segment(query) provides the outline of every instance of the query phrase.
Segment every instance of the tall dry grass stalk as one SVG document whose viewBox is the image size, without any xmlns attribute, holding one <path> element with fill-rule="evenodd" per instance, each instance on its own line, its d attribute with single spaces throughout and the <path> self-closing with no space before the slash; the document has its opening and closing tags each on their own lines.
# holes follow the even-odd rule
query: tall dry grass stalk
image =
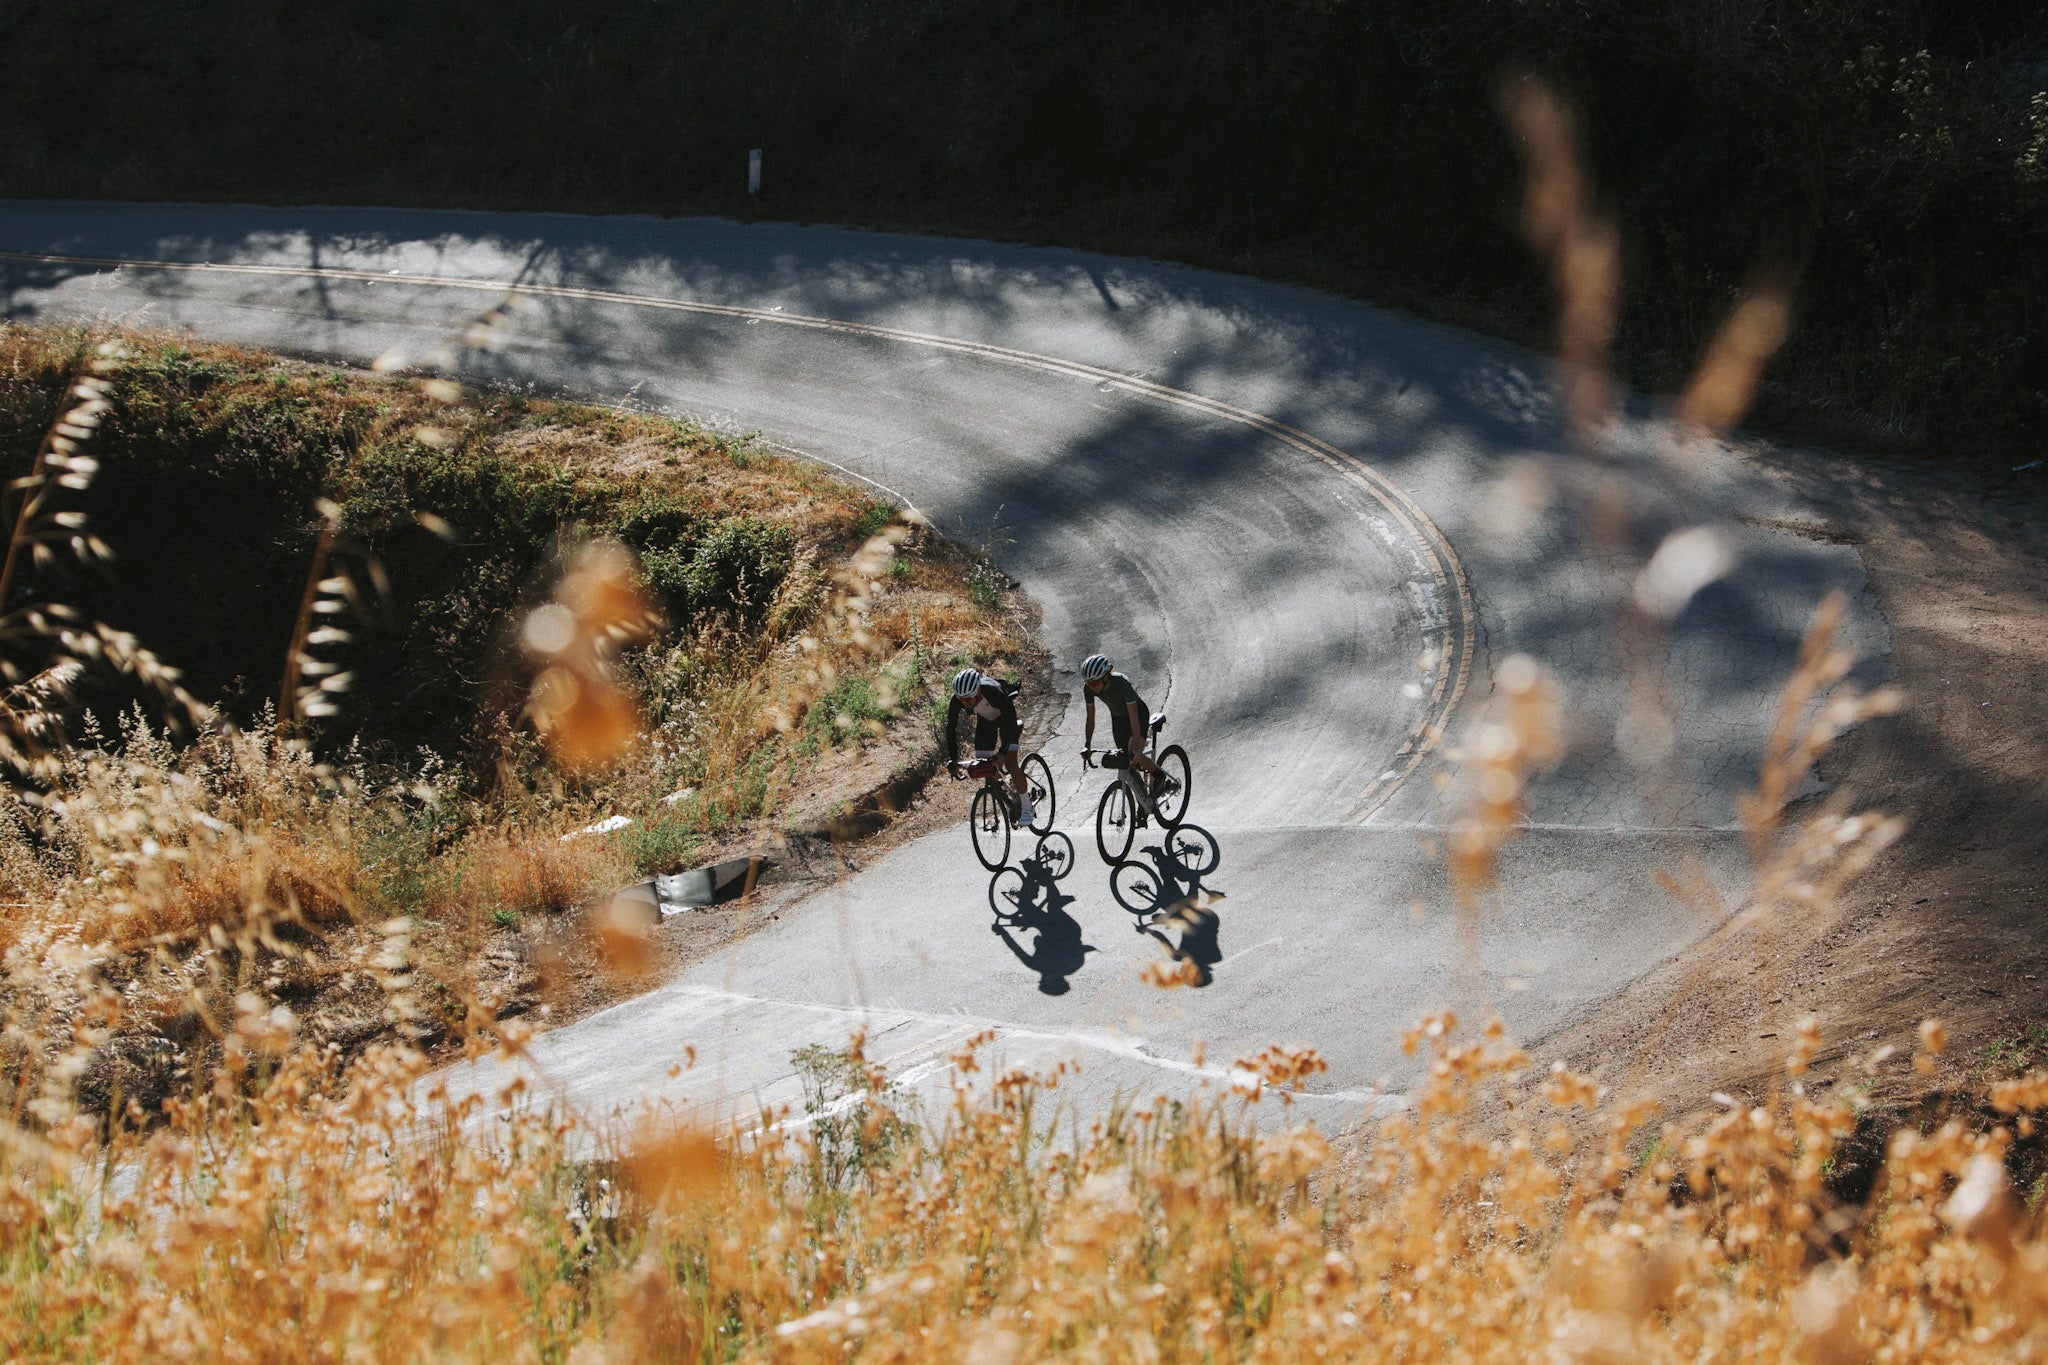
<svg viewBox="0 0 2048 1365">
<path fill-rule="evenodd" d="M 34 571 L 53 570 L 66 560 L 84 569 L 111 564 L 114 552 L 90 530 L 86 513 L 66 501 L 89 490 L 100 467 L 88 448 L 110 406 L 108 396 L 124 355 L 117 342 L 93 346 L 68 385 L 66 404 L 41 441 L 28 473 L 12 481 L 5 492 L 16 500 L 4 559 L 0 559 L 0 757 L 12 783 L 40 784 L 54 777 L 69 738 L 68 706 L 89 670 L 100 666 L 127 677 L 164 701 L 174 723 L 202 721 L 212 713 L 180 687 L 178 675 L 131 635 L 88 620 L 64 604 L 33 593 L 23 606 L 9 606 L 21 591 L 24 556 Z"/>
<path fill-rule="evenodd" d="M 1596 440 L 1612 409 L 1615 393 L 1608 360 L 1617 318 L 1620 266 L 1619 233 L 1613 221 L 1596 206 L 1590 175 L 1585 174 L 1574 113 L 1547 83 L 1525 74 L 1505 81 L 1499 95 L 1502 112 L 1517 140 L 1525 166 L 1523 235 L 1550 270 L 1558 313 L 1558 353 L 1567 419 L 1581 440 Z"/>
</svg>

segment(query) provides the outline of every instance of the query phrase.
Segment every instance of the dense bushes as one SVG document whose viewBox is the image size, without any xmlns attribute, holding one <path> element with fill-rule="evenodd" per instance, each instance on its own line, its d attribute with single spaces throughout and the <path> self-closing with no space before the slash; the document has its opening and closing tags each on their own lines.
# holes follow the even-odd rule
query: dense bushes
<svg viewBox="0 0 2048 1365">
<path fill-rule="evenodd" d="M 1678 374 L 1759 255 L 1801 264 L 1804 326 L 1778 369 L 1777 412 L 1853 414 L 1861 434 L 1940 435 L 1944 451 L 2022 439 L 2048 416 L 2048 18 L 2012 0 L 1600 5 L 1578 0 L 1291 0 L 1121 4 L 647 0 L 570 11 L 534 0 L 411 6 L 368 0 L 313 6 L 210 0 L 170 7 L 25 0 L 0 14 L 0 46 L 17 56 L 0 95 L 0 193 L 269 198 L 815 216 L 1066 241 L 1284 274 L 1539 337 L 1550 301 L 1513 229 L 1517 168 L 1492 106 L 1501 72 L 1526 67 L 1555 79 L 1580 103 L 1600 183 L 1620 215 L 1629 254 L 1623 357 L 1634 380 L 1655 386 Z M 742 192 L 746 148 L 767 149 L 766 188 L 757 204 Z"/>
<path fill-rule="evenodd" d="M 675 618 L 687 620 L 722 612 L 730 613 L 740 623 L 751 625 L 761 620 L 792 564 L 794 537 L 788 528 L 768 525 L 743 517 L 728 517 L 707 528 L 693 524 L 648 544 L 641 561 L 650 587 Z"/>
</svg>

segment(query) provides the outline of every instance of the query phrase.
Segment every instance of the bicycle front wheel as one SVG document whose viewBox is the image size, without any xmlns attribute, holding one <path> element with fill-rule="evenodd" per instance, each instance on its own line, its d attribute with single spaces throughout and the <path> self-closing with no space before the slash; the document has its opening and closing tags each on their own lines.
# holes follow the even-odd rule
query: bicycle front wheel
<svg viewBox="0 0 2048 1365">
<path fill-rule="evenodd" d="M 1192 791 L 1191 767 L 1187 754 L 1179 745 L 1172 745 L 1161 752 L 1155 761 L 1159 774 L 1155 805 L 1163 824 L 1169 828 L 1176 828 L 1184 821 Z"/>
<path fill-rule="evenodd" d="M 1011 834 L 1010 820 L 997 793 L 992 787 L 984 786 L 975 794 L 970 811 L 970 829 L 977 858 L 985 868 L 995 872 L 1007 864 Z"/>
<path fill-rule="evenodd" d="M 1127 858 L 1135 833 L 1135 812 L 1130 794 L 1120 779 L 1113 781 L 1104 792 L 1099 805 L 1096 820 L 1096 832 L 1099 851 L 1105 862 L 1114 867 Z"/>
<path fill-rule="evenodd" d="M 1021 768 L 1034 808 L 1034 820 L 1028 827 L 1033 833 L 1043 836 L 1053 828 L 1056 803 L 1056 792 L 1048 764 L 1037 752 L 1022 760 Z"/>
</svg>

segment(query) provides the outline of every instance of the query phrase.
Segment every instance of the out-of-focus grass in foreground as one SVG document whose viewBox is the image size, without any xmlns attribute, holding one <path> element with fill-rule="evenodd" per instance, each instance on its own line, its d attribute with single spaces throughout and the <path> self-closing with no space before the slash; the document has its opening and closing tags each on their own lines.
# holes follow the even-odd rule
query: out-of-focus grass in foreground
<svg viewBox="0 0 2048 1365">
<path fill-rule="evenodd" d="M 1689 1130 L 1650 1128 L 1648 1105 L 1608 1103 L 1593 1081 L 1561 1070 L 1538 1076 L 1493 1025 L 1469 1039 L 1446 1016 L 1429 1020 L 1406 1041 L 1426 1054 L 1427 1080 L 1410 1111 L 1379 1126 L 1349 1169 L 1313 1129 L 1254 1126 L 1243 1089 L 1118 1110 L 1050 1138 L 1060 1077 L 995 1072 L 973 1046 L 958 1057 L 953 1104 L 936 1118 L 910 1113 L 860 1052 L 805 1059 L 814 1083 L 806 1114 L 774 1140 L 658 1122 L 604 1134 L 598 1160 L 573 1126 L 533 1112 L 459 1138 L 455 1113 L 421 1090 L 418 1054 L 381 1048 L 348 1068 L 302 1048 L 251 998 L 227 1046 L 229 1086 L 174 1105 L 167 1128 L 101 1145 L 88 1121 L 11 1134 L 0 1152 L 0 1346 L 15 1359 L 1027 1360 L 1062 1353 L 1095 1359 L 1966 1360 L 2037 1358 L 2048 1340 L 2048 1238 L 2005 1180 L 2002 1152 L 2048 1097 L 2048 1076 L 2000 1084 L 1990 1094 L 2008 1125 L 1898 1133 L 1867 1206 L 1838 1205 L 1824 1180 L 1856 1118 L 1851 1102 L 1803 1095 L 1799 1081 L 1819 1037 L 1809 1025 L 1791 1049 L 1783 1092 Z"/>
</svg>

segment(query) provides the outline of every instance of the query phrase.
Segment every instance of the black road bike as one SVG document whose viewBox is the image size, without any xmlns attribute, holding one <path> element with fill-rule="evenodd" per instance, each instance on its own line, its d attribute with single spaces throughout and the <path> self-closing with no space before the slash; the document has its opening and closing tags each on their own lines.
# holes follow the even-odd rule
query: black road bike
<svg viewBox="0 0 2048 1365">
<path fill-rule="evenodd" d="M 1145 743 L 1157 771 L 1149 776 L 1130 765 L 1125 754 L 1105 750 L 1100 765 L 1095 763 L 1093 750 L 1083 750 L 1084 766 L 1102 766 L 1115 772 L 1116 778 L 1103 793 L 1096 815 L 1096 835 L 1100 856 L 1113 867 L 1127 859 L 1138 828 L 1155 818 L 1164 830 L 1175 830 L 1184 822 L 1192 790 L 1191 764 L 1185 750 L 1175 744 L 1155 753 L 1159 733 L 1168 721 L 1164 711 L 1151 717 Z"/>
<path fill-rule="evenodd" d="M 969 763 L 961 775 L 982 780 L 970 806 L 970 832 L 977 859 L 991 872 L 1007 865 L 1013 830 L 1018 823 L 1017 800 L 994 758 Z M 1040 754 L 1034 752 L 1023 758 L 1020 764 L 1034 808 L 1034 820 L 1027 828 L 1040 837 L 1051 831 L 1054 818 L 1056 795 L 1049 767 Z"/>
</svg>

